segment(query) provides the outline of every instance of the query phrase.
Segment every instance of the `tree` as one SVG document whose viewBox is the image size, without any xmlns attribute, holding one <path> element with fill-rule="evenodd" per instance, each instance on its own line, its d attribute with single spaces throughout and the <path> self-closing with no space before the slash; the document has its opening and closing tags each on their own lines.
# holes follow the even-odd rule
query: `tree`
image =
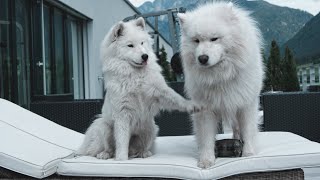
<svg viewBox="0 0 320 180">
<path fill-rule="evenodd" d="M 172 72 L 169 62 L 167 60 L 167 54 L 163 45 L 160 50 L 158 63 L 162 68 L 162 73 L 164 77 L 167 82 L 174 81 L 175 79 L 175 77 L 173 73 Z"/>
<path fill-rule="evenodd" d="M 285 56 L 283 60 L 282 67 L 282 71 L 283 77 L 282 75 L 283 90 L 286 91 L 299 91 L 300 89 L 297 73 L 296 64 L 292 54 L 289 48 L 287 47 L 286 46 L 285 52 Z"/>
<path fill-rule="evenodd" d="M 267 67 L 269 67 L 269 70 L 268 68 L 270 75 L 270 82 L 273 90 L 277 90 L 278 91 L 283 89 L 282 83 L 281 62 L 280 52 L 279 47 L 274 39 L 271 44 L 270 55 L 268 61 Z"/>
<path fill-rule="evenodd" d="M 261 52 L 263 60 L 263 61 L 265 68 L 265 75 L 264 84 L 263 91 L 270 91 L 272 88 L 271 77 L 270 68 L 271 70 L 271 65 L 270 61 L 267 60 L 265 56 L 264 50 L 262 49 L 261 48 Z"/>
<path fill-rule="evenodd" d="M 264 90 L 289 91 L 299 91 L 300 89 L 297 73 L 296 64 L 293 56 L 289 48 L 287 46 L 285 52 L 285 57 L 281 60 L 279 48 L 275 40 L 273 40 L 271 44 L 270 55 L 267 62 L 266 63 L 264 58 L 264 62 L 266 66 L 266 77 L 264 81 Z"/>
</svg>

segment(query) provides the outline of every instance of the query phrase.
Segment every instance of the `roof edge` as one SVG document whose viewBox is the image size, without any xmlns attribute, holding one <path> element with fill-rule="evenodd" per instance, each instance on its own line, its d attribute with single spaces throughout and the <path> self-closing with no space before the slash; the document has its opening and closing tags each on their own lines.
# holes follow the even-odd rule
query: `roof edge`
<svg viewBox="0 0 320 180">
<path fill-rule="evenodd" d="M 122 0 L 131 7 L 136 13 L 137 14 L 141 14 L 141 12 L 128 0 Z M 171 42 L 170 42 L 165 38 L 164 37 L 159 31 L 158 31 L 161 38 L 167 43 L 171 46 L 172 46 Z M 153 25 L 148 21 L 145 22 L 154 30 L 155 29 Z"/>
</svg>

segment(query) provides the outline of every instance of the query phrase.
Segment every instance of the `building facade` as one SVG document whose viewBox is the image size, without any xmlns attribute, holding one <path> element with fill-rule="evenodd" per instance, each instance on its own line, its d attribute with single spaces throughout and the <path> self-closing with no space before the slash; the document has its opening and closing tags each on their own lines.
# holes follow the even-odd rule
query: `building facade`
<svg viewBox="0 0 320 180">
<path fill-rule="evenodd" d="M 303 91 L 308 91 L 309 87 L 312 86 L 320 86 L 320 82 L 319 78 L 320 74 L 320 64 L 315 64 L 311 63 L 309 64 L 301 65 L 297 67 L 297 71 L 299 80 L 300 88 Z"/>
<path fill-rule="evenodd" d="M 11 101 L 22 106 L 27 107 L 32 101 L 39 101 L 83 99 L 94 99 L 103 97 L 103 83 L 101 67 L 99 56 L 100 43 L 113 24 L 129 16 L 139 13 L 128 0 L 109 0 L 105 1 L 99 0 L 0 0 L 0 97 Z M 164 46 L 169 58 L 172 56 L 172 50 L 169 42 L 168 42 L 160 36 L 160 46 Z M 148 23 L 148 28 L 151 32 L 153 29 Z"/>
</svg>

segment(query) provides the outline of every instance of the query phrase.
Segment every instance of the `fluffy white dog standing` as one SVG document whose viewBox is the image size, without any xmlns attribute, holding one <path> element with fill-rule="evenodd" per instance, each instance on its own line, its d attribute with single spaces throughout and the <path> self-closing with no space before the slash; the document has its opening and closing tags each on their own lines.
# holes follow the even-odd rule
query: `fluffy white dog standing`
<svg viewBox="0 0 320 180">
<path fill-rule="evenodd" d="M 102 110 L 102 117 L 94 121 L 88 129 L 83 143 L 77 154 L 84 155 L 94 156 L 101 159 L 107 159 L 115 156 L 115 160 L 126 160 L 130 157 L 146 157 L 151 156 L 150 150 L 157 135 L 158 129 L 154 121 L 154 117 L 161 109 L 176 110 L 192 112 L 200 110 L 197 106 L 176 93 L 175 91 L 168 87 L 161 73 L 161 68 L 156 62 L 156 57 L 152 49 L 152 40 L 145 28 L 145 22 L 143 18 L 139 18 L 128 22 L 120 22 L 113 27 L 106 36 L 101 45 L 101 56 L 105 81 L 105 85 L 107 92 Z"/>
<path fill-rule="evenodd" d="M 243 153 L 244 157 L 255 154 L 254 143 L 254 138 L 258 131 L 257 120 L 258 116 L 259 94 L 262 87 L 263 77 L 263 67 L 260 49 L 261 47 L 261 36 L 255 21 L 251 18 L 248 12 L 231 3 L 223 2 L 214 2 L 203 5 L 192 11 L 185 14 L 178 14 L 182 30 L 181 47 L 181 53 L 185 77 L 185 90 L 192 100 L 208 107 L 211 111 L 204 111 L 193 115 L 193 121 L 195 134 L 199 149 L 199 157 L 198 166 L 202 168 L 207 168 L 213 165 L 215 160 L 214 145 L 215 147 L 215 137 L 217 130 L 217 123 L 221 120 L 228 122 L 232 126 L 234 138 L 242 139 L 244 143 Z"/>
</svg>

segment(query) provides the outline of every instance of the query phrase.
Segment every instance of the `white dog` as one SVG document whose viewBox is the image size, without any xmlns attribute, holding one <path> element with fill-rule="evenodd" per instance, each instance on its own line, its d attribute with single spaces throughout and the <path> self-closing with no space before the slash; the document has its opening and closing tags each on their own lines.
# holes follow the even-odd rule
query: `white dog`
<svg viewBox="0 0 320 180">
<path fill-rule="evenodd" d="M 247 156 L 255 154 L 254 143 L 254 138 L 258 131 L 258 127 L 257 123 L 258 115 L 259 94 L 262 87 L 264 73 L 260 49 L 261 47 L 261 36 L 256 23 L 250 16 L 248 12 L 231 3 L 221 2 L 214 2 L 203 5 L 192 11 L 185 14 L 178 14 L 182 32 L 181 43 L 181 55 L 184 69 L 185 79 L 185 89 L 189 97 L 194 101 L 209 108 L 209 111 L 203 111 L 192 116 L 196 138 L 199 149 L 199 157 L 198 166 L 202 168 L 207 168 L 213 165 L 215 160 L 214 145 L 215 147 L 215 137 L 217 130 L 217 123 L 222 120 L 230 124 L 233 130 L 233 137 L 244 141 L 243 155 Z"/>
<path fill-rule="evenodd" d="M 83 143 L 77 154 L 84 155 L 94 156 L 101 159 L 107 159 L 113 157 L 117 160 L 126 160 L 130 157 L 140 157 L 144 158 L 152 155 L 150 150 L 157 135 L 158 129 L 154 121 L 154 117 L 161 109 L 176 110 L 191 112 L 200 110 L 198 106 L 185 99 L 168 87 L 161 73 L 161 68 L 156 62 L 156 57 L 152 49 L 152 40 L 145 28 L 145 22 L 143 18 L 139 18 L 128 22 L 120 22 L 113 27 L 106 36 L 101 45 L 101 56 L 105 81 L 105 86 L 107 91 L 102 111 L 102 117 L 94 121 L 88 129 Z"/>
</svg>

